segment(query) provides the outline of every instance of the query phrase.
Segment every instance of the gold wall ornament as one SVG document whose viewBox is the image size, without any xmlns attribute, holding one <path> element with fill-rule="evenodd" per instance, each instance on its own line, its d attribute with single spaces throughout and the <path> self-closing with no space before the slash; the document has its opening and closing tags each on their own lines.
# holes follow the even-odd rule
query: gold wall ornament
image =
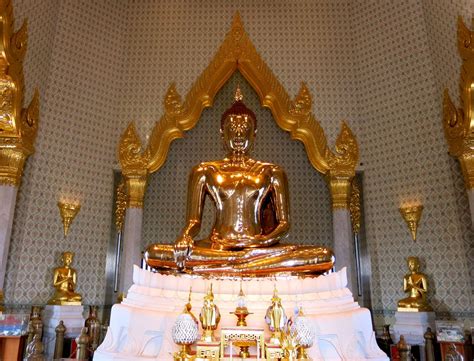
<svg viewBox="0 0 474 361">
<path fill-rule="evenodd" d="M 457 108 L 452 101 L 447 90 L 445 88 L 443 106 L 444 130 L 449 149 L 449 153 L 459 160 L 467 189 L 474 189 L 474 99 L 473 95 L 474 85 L 474 31 L 469 30 L 463 21 L 462 17 L 458 17 L 458 50 L 463 62 L 461 67 L 460 86 L 460 99 L 461 107 Z"/>
<path fill-rule="evenodd" d="M 130 137 L 125 136 L 130 132 L 131 124 L 119 143 L 119 158 L 123 173 L 126 178 L 134 173 L 143 177 L 160 169 L 165 161 L 172 141 L 183 137 L 185 132 L 193 128 L 197 123 L 204 108 L 212 105 L 215 95 L 237 69 L 242 74 L 259 96 L 262 106 L 269 107 L 279 127 L 288 132 L 292 138 L 303 142 L 309 159 L 314 168 L 324 174 L 330 171 L 339 176 L 346 173 L 351 179 L 354 175 L 359 154 L 357 142 L 347 125 L 343 122 L 341 134 L 336 145 L 335 154 L 328 148 L 325 134 L 320 124 L 311 111 L 312 105 L 312 98 L 307 86 L 303 83 L 297 96 L 292 101 L 282 85 L 258 53 L 243 26 L 239 13 L 233 19 L 232 26 L 214 57 L 192 86 L 183 102 L 173 83 L 164 97 L 164 113 L 153 129 L 146 150 L 141 154 L 136 144 L 131 149 Z"/>
<path fill-rule="evenodd" d="M 352 181 L 352 187 L 350 203 L 350 211 L 352 227 L 353 234 L 359 234 L 361 225 L 361 191 L 359 183 L 355 177 Z"/>
<path fill-rule="evenodd" d="M 149 149 L 142 150 L 142 145 L 133 123 L 130 123 L 121 138 L 119 152 L 119 159 L 125 181 L 128 198 L 128 207 L 135 208 L 143 208 L 143 203 L 146 187 L 148 175 L 148 166 L 150 159 L 150 153 Z"/>
<path fill-rule="evenodd" d="M 24 163 L 27 156 L 34 152 L 34 142 L 36 137 L 39 118 L 39 94 L 37 89 L 28 108 L 23 108 L 24 90 L 23 60 L 26 54 L 27 42 L 27 25 L 26 20 L 18 31 L 14 32 L 13 8 L 11 0 L 0 0 L 0 129 L 0 184 L 4 185 L 19 186 L 21 180 Z"/>
<path fill-rule="evenodd" d="M 399 208 L 400 212 L 408 227 L 413 240 L 416 241 L 417 234 L 417 230 L 422 213 L 423 209 L 423 205 L 412 205 L 414 206 L 406 205 L 408 206 L 403 206 Z"/>
<path fill-rule="evenodd" d="M 63 225 L 64 233 L 65 238 L 68 234 L 70 226 L 73 220 L 79 211 L 81 207 L 80 204 L 76 203 L 68 203 L 64 201 L 59 201 L 57 205 L 59 209 Z"/>
</svg>

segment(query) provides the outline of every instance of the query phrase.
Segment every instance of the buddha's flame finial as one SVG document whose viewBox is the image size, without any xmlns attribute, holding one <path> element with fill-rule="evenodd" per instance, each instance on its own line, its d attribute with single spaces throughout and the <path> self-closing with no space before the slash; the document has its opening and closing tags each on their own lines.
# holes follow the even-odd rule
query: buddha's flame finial
<svg viewBox="0 0 474 361">
<path fill-rule="evenodd" d="M 243 99 L 243 95 L 240 88 L 240 86 L 238 83 L 235 93 L 234 98 L 235 102 L 240 101 L 244 100 Z"/>
</svg>

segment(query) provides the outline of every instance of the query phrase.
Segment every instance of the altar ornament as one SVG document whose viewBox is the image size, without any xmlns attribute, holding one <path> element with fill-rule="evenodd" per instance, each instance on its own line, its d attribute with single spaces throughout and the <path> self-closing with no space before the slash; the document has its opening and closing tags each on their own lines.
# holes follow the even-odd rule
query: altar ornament
<svg viewBox="0 0 474 361">
<path fill-rule="evenodd" d="M 198 340 L 199 336 L 199 328 L 197 319 L 191 311 L 192 307 L 191 302 L 191 289 L 189 295 L 188 302 L 185 306 L 183 312 L 178 317 L 172 328 L 172 341 L 181 347 L 180 351 L 174 353 L 173 357 L 174 361 L 183 361 L 194 360 L 195 356 L 191 354 L 190 346 Z"/>
<path fill-rule="evenodd" d="M 474 118 L 473 99 L 474 77 L 474 31 L 470 30 L 464 23 L 462 16 L 458 16 L 458 29 L 457 33 L 458 39 L 458 50 L 462 60 L 460 82 L 460 100 L 461 107 L 457 108 L 451 99 L 447 87 L 444 92 L 443 109 L 443 121 L 445 137 L 448 144 L 449 154 L 459 160 L 465 184 L 466 189 L 470 190 L 474 189 L 474 149 L 472 145 L 474 142 Z"/>
<path fill-rule="evenodd" d="M 101 325 L 99 320 L 97 316 L 97 306 L 89 305 L 89 316 L 86 320 L 84 326 L 88 329 L 89 343 L 90 341 L 89 347 L 94 353 L 99 344 L 100 333 Z"/>
<path fill-rule="evenodd" d="M 400 339 L 396 346 L 398 350 L 400 361 L 411 361 L 411 346 L 407 344 L 403 335 L 400 335 Z"/>
<path fill-rule="evenodd" d="M 76 203 L 67 203 L 63 201 L 59 201 L 58 204 L 63 225 L 64 232 L 64 236 L 67 237 L 69 230 L 71 224 L 81 207 L 80 204 Z"/>
<path fill-rule="evenodd" d="M 53 285 L 56 291 L 52 298 L 47 303 L 51 305 L 81 305 L 82 297 L 81 295 L 75 292 L 75 290 L 77 283 L 77 274 L 75 269 L 71 267 L 71 264 L 75 253 L 67 251 L 62 253 L 62 258 L 63 266 L 54 269 L 53 280 Z"/>
<path fill-rule="evenodd" d="M 412 206 L 403 206 L 399 208 L 400 212 L 408 227 L 412 237 L 413 241 L 416 241 L 417 234 L 417 230 L 422 213 L 423 209 L 423 205 L 414 205 Z"/>
<path fill-rule="evenodd" d="M 306 349 L 312 347 L 314 341 L 315 335 L 314 330 L 310 321 L 304 314 L 302 308 L 300 307 L 298 314 L 291 326 L 292 332 L 296 335 L 297 349 L 297 360 L 311 360 L 307 354 Z"/>
<path fill-rule="evenodd" d="M 77 345 L 76 354 L 76 359 L 79 360 L 86 360 L 87 358 L 87 347 L 89 343 L 89 337 L 87 334 L 87 329 L 88 328 L 84 327 L 81 329 L 81 333 L 77 336 L 75 340 Z"/>
<path fill-rule="evenodd" d="M 61 320 L 57 327 L 55 329 L 56 337 L 55 342 L 54 355 L 53 360 L 59 359 L 63 357 L 64 341 L 64 337 L 66 330 L 63 320 Z"/>
<path fill-rule="evenodd" d="M 420 272 L 419 271 L 420 265 L 418 257 L 408 257 L 407 262 L 408 268 L 410 272 L 404 276 L 403 286 L 404 292 L 409 293 L 408 297 L 398 301 L 398 311 L 405 312 L 427 312 L 432 311 L 432 307 L 428 303 L 426 297 L 428 290 L 428 281 L 426 275 Z"/>
<path fill-rule="evenodd" d="M 245 295 L 242 289 L 242 281 L 240 284 L 240 290 L 238 295 L 237 304 L 236 310 L 230 313 L 233 314 L 237 317 L 237 326 L 247 327 L 246 318 L 247 316 L 252 313 L 249 312 L 246 306 L 246 302 Z"/>
<path fill-rule="evenodd" d="M 27 343 L 30 343 L 32 341 L 35 334 L 38 334 L 40 338 L 42 338 L 43 332 L 43 323 L 41 317 L 41 313 L 42 307 L 40 306 L 32 306 L 31 308 L 29 325 L 29 327 L 31 323 L 31 327 L 32 328 L 28 327 L 28 336 Z"/>
<path fill-rule="evenodd" d="M 435 335 L 432 331 L 430 327 L 428 327 L 424 335 L 425 343 L 425 355 L 426 361 L 435 361 L 435 355 L 434 346 L 436 341 L 435 340 Z"/>
<path fill-rule="evenodd" d="M 204 299 L 204 304 L 201 310 L 200 315 L 200 320 L 203 331 L 201 341 L 208 342 L 216 342 L 214 332 L 217 328 L 221 318 L 219 310 L 217 306 L 214 302 L 214 295 L 212 289 L 212 282 Z"/>
<path fill-rule="evenodd" d="M 284 309 L 281 303 L 281 299 L 278 295 L 278 291 L 275 284 L 273 294 L 273 296 L 271 300 L 272 304 L 267 310 L 265 320 L 269 328 L 272 333 L 270 339 L 270 343 L 276 345 L 281 345 L 282 336 L 282 332 L 285 328 L 287 321 L 287 317 L 285 313 Z"/>
<path fill-rule="evenodd" d="M 202 162 L 192 169 L 189 179 L 186 225 L 176 239 L 175 244 L 151 244 L 144 255 L 148 265 L 162 272 L 183 272 L 206 276 L 259 277 L 275 276 L 279 273 L 305 275 L 318 275 L 332 269 L 334 261 L 334 254 L 328 247 L 307 245 L 283 245 L 279 242 L 287 235 L 290 228 L 289 203 L 289 192 L 286 174 L 280 166 L 266 162 L 261 162 L 250 157 L 257 130 L 257 120 L 255 114 L 242 102 L 242 93 L 238 90 L 233 103 L 221 116 L 220 133 L 227 155 L 219 161 Z M 201 228 L 204 205 L 208 196 L 211 200 L 216 213 L 216 221 L 205 242 L 194 242 Z"/>
<path fill-rule="evenodd" d="M 25 356 L 24 361 L 45 361 L 47 360 L 43 353 L 44 351 L 44 347 L 41 341 L 41 336 L 37 334 L 35 334 L 33 339 L 31 342 L 27 344 L 25 352 Z"/>
</svg>

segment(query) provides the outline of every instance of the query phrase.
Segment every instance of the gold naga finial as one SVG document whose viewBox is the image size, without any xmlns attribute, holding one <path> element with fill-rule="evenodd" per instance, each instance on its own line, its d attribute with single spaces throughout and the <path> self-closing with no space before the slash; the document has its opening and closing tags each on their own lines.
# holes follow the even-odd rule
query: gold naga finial
<svg viewBox="0 0 474 361">
<path fill-rule="evenodd" d="M 213 286 L 211 282 L 210 287 L 205 297 L 205 300 L 209 300 L 213 301 L 214 299 L 213 290 Z"/>
<path fill-rule="evenodd" d="M 278 295 L 278 291 L 275 283 L 274 288 L 272 300 L 272 302 L 280 302 L 281 300 L 281 299 Z"/>
<path fill-rule="evenodd" d="M 235 93 L 234 98 L 235 102 L 240 101 L 244 100 L 243 99 L 243 95 L 240 88 L 240 86 L 238 83 Z"/>
</svg>

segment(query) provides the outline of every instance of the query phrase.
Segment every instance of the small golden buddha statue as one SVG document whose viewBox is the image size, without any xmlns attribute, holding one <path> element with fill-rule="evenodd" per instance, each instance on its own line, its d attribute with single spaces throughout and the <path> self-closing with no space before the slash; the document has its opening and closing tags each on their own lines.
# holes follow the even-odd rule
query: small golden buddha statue
<svg viewBox="0 0 474 361">
<path fill-rule="evenodd" d="M 201 324 L 203 330 L 202 341 L 209 342 L 215 342 L 214 334 L 214 330 L 216 330 L 220 321 L 221 316 L 218 308 L 214 302 L 214 297 L 211 284 L 208 292 L 204 298 L 204 304 L 202 308 L 199 316 Z"/>
<path fill-rule="evenodd" d="M 265 320 L 269 327 L 269 328 L 272 333 L 270 340 L 270 343 L 280 345 L 283 336 L 282 333 L 284 329 L 287 322 L 287 317 L 285 313 L 284 309 L 281 303 L 281 299 L 278 295 L 278 292 L 275 285 L 272 300 L 271 298 L 272 305 L 268 308 L 265 316 Z"/>
<path fill-rule="evenodd" d="M 77 275 L 75 269 L 70 266 L 73 260 L 74 254 L 73 252 L 62 252 L 62 258 L 63 266 L 54 269 L 53 284 L 56 290 L 54 296 L 47 303 L 51 305 L 81 305 L 82 296 L 74 291 L 77 283 Z"/>
<path fill-rule="evenodd" d="M 279 244 L 287 235 L 290 227 L 288 185 L 284 170 L 277 165 L 252 159 L 249 155 L 256 135 L 257 126 L 255 114 L 243 104 L 241 91 L 237 89 L 234 103 L 222 116 L 220 130 L 227 156 L 221 160 L 202 163 L 192 169 L 189 180 L 188 189 L 186 225 L 174 245 L 153 244 L 146 249 L 145 258 L 148 264 L 161 272 L 180 271 L 203 275 L 254 276 L 267 276 L 279 273 L 302 274 L 320 274 L 332 269 L 334 258 L 332 251 L 326 247 Z M 216 212 L 215 222 L 210 235 L 205 240 L 194 240 L 201 228 L 204 203 L 206 196 L 213 201 Z"/>
<path fill-rule="evenodd" d="M 404 278 L 404 292 L 410 293 L 408 297 L 398 301 L 398 311 L 432 311 L 432 307 L 428 303 L 426 299 L 426 294 L 428 290 L 428 285 L 427 276 L 420 272 L 419 271 L 420 266 L 418 257 L 408 257 L 407 262 L 410 273 L 406 274 Z"/>
</svg>

